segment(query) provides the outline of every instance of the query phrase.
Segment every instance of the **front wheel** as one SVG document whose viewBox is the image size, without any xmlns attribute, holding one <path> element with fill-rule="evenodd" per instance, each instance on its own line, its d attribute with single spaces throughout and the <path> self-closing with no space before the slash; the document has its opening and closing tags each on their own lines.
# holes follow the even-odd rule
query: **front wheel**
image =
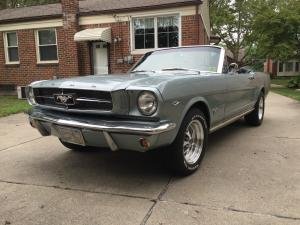
<svg viewBox="0 0 300 225">
<path fill-rule="evenodd" d="M 207 146 L 208 133 L 208 129 L 206 119 L 203 113 L 198 109 L 194 108 L 189 111 L 183 121 L 174 143 L 170 146 L 168 155 L 171 159 L 171 165 L 173 170 L 177 173 L 181 175 L 188 175 L 196 171 L 199 167 L 204 156 Z"/>
<path fill-rule="evenodd" d="M 262 94 L 260 94 L 257 102 L 255 106 L 255 109 L 249 114 L 245 116 L 245 119 L 247 123 L 253 126 L 260 126 L 262 123 L 264 118 L 265 106 L 265 100 L 263 92 L 260 93 Z"/>
</svg>

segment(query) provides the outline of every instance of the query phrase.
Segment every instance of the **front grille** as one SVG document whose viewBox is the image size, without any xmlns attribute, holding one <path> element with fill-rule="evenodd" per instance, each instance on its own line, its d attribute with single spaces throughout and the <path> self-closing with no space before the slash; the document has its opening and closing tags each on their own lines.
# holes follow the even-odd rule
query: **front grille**
<svg viewBox="0 0 300 225">
<path fill-rule="evenodd" d="M 111 93 L 103 91 L 85 90 L 72 89 L 50 88 L 35 88 L 33 89 L 36 102 L 40 105 L 48 106 L 65 109 L 88 110 L 94 110 L 111 111 L 113 107 Z M 58 102 L 55 98 L 56 95 L 71 95 L 74 99 L 73 104 L 64 103 L 62 102 Z"/>
</svg>

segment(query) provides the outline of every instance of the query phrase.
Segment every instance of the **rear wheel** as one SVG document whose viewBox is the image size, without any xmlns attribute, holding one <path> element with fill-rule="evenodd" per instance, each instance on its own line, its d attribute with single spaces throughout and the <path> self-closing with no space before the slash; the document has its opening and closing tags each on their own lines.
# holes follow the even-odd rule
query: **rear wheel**
<svg viewBox="0 0 300 225">
<path fill-rule="evenodd" d="M 249 114 L 245 116 L 245 119 L 248 124 L 254 126 L 260 126 L 262 123 L 264 118 L 265 106 L 265 101 L 264 94 L 262 91 L 255 106 L 254 112 L 253 110 L 250 114 Z"/>
<path fill-rule="evenodd" d="M 207 148 L 208 130 L 206 119 L 203 113 L 198 109 L 195 108 L 190 110 L 184 119 L 181 126 L 176 138 L 173 144 L 169 148 L 169 152 L 168 156 L 171 157 L 171 168 L 177 173 L 181 175 L 188 175 L 196 171 L 199 167 L 204 156 L 206 148 Z"/>
</svg>

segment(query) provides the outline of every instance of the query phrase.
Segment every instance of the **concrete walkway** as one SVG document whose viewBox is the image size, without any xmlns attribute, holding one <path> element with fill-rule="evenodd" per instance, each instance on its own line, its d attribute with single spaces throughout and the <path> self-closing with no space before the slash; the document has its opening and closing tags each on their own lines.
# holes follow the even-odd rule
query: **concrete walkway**
<svg viewBox="0 0 300 225">
<path fill-rule="evenodd" d="M 258 128 L 249 127 L 242 120 L 211 135 L 209 143 L 209 148 L 200 170 L 190 177 L 180 178 L 172 176 L 164 167 L 159 151 L 145 154 L 130 152 L 120 152 L 114 153 L 107 151 L 79 153 L 68 151 L 53 137 L 42 137 L 28 125 L 26 116 L 21 114 L 0 119 L 0 225 L 31 224 L 49 225 L 68 224 L 96 225 L 101 224 L 138 224 L 168 224 L 172 225 L 195 224 L 233 225 L 250 224 L 278 225 L 287 224 L 300 224 L 300 103 L 276 94 L 270 94 L 267 103 L 267 109 L 264 124 Z"/>
</svg>

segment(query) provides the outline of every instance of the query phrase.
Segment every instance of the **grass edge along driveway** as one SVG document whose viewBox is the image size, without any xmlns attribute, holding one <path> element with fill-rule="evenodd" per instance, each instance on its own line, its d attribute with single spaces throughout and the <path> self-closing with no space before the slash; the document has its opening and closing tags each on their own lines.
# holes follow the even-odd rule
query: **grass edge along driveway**
<svg viewBox="0 0 300 225">
<path fill-rule="evenodd" d="M 28 110 L 29 110 L 31 106 L 30 106 L 26 100 L 20 100 L 15 96 L 0 96 L 0 117 L 8 116 L 9 115 L 27 111 Z"/>
<path fill-rule="evenodd" d="M 293 99 L 296 100 L 300 101 L 300 91 L 296 91 L 295 89 L 292 89 L 284 87 L 272 87 L 271 90 L 272 92 L 288 97 Z"/>
<path fill-rule="evenodd" d="M 300 101 L 300 91 L 298 91 L 295 89 L 287 88 L 288 81 L 294 77 L 280 77 L 282 78 L 273 79 L 271 80 L 271 84 L 279 85 L 280 86 L 272 87 L 271 86 L 271 91 L 278 94 L 291 98 L 295 100 Z"/>
</svg>

